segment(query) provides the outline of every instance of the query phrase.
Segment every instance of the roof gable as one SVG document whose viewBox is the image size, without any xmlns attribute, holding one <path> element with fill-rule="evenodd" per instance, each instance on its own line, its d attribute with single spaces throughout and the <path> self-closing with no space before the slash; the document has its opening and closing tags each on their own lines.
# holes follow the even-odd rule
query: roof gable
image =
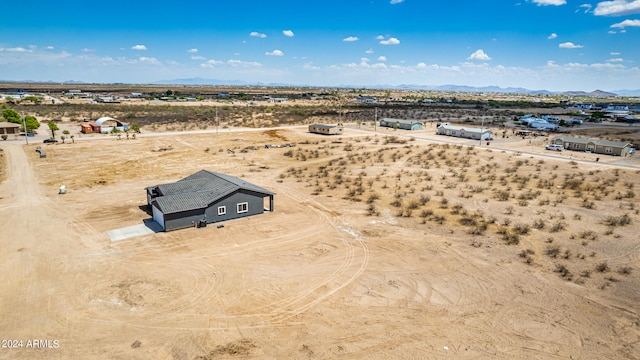
<svg viewBox="0 0 640 360">
<path fill-rule="evenodd" d="M 212 172 L 205 170 L 201 170 L 174 183 L 162 184 L 156 186 L 159 196 L 155 198 L 154 202 L 161 211 L 166 214 L 205 208 L 216 201 L 240 190 L 244 190 L 266 195 L 274 195 L 274 193 L 255 185 L 233 176 Z"/>
</svg>

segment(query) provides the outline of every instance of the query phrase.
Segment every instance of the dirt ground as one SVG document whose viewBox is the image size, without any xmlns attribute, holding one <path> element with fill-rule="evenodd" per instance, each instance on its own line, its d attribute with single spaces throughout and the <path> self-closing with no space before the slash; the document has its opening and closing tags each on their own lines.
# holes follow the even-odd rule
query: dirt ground
<svg viewBox="0 0 640 360">
<path fill-rule="evenodd" d="M 134 141 L 99 136 L 57 145 L 0 143 L 7 175 L 0 187 L 0 334 L 2 338 L 1 359 L 212 359 L 216 358 L 295 359 L 443 359 L 448 358 L 535 359 L 640 359 L 640 234 L 638 157 L 620 158 L 573 152 L 550 153 L 543 150 L 544 139 L 499 138 L 488 144 L 433 135 L 433 128 L 411 133 L 350 125 L 342 136 L 326 137 L 307 133 L 305 127 L 264 130 L 235 129 L 213 132 L 140 134 Z M 187 229 L 111 242 L 105 231 L 138 224 L 147 219 L 145 187 L 178 180 L 203 168 L 238 176 L 276 193 L 274 212 L 200 229 Z M 43 160 L 34 150 L 40 145 L 48 152 Z M 264 144 L 295 146 L 266 149 Z M 67 194 L 58 195 L 60 185 L 66 185 Z"/>
</svg>

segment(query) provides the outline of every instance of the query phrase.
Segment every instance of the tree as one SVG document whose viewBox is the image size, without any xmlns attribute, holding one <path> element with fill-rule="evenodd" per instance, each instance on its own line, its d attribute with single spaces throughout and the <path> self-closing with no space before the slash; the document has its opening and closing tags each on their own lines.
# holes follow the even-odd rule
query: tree
<svg viewBox="0 0 640 360">
<path fill-rule="evenodd" d="M 52 135 L 52 139 L 55 139 L 55 131 L 59 130 L 59 128 L 55 122 L 53 121 L 49 121 L 48 124 L 48 126 L 51 131 Z"/>
<path fill-rule="evenodd" d="M 7 121 L 12 123 L 16 123 L 19 124 L 23 122 L 19 113 L 12 109 L 8 108 L 3 110 L 2 113 L 3 118 Z"/>
<path fill-rule="evenodd" d="M 26 126 L 27 130 L 25 131 L 30 132 L 40 127 L 40 122 L 33 116 L 27 116 L 25 118 Z"/>
</svg>

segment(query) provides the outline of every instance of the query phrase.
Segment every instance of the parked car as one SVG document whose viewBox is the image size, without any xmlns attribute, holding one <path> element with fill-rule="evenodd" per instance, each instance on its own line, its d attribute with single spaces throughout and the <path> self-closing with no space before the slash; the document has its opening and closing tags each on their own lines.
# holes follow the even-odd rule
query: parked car
<svg viewBox="0 0 640 360">
<path fill-rule="evenodd" d="M 545 148 L 546 150 L 561 151 L 564 149 L 563 145 L 551 144 L 549 144 L 545 146 Z"/>
<path fill-rule="evenodd" d="M 56 143 L 59 141 L 56 139 L 46 139 L 42 142 L 45 143 Z"/>
</svg>

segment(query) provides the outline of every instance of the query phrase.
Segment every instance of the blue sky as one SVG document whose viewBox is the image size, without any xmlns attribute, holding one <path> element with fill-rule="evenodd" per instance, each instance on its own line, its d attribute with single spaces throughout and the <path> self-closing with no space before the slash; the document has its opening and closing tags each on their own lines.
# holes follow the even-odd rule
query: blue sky
<svg viewBox="0 0 640 360">
<path fill-rule="evenodd" d="M 106 2 L 68 1 L 57 2 L 34 0 L 16 7 L 0 21 L 0 80 L 77 81 L 104 83 L 149 83 L 161 80 L 197 78 L 319 86 L 432 85 L 454 85 L 517 87 L 558 91 L 600 89 L 609 91 L 640 88 L 640 0 L 584 1 L 558 0 L 436 1 L 418 0 L 234 1 L 202 1 L 189 3 L 159 0 L 151 2 L 110 0 Z"/>
</svg>

